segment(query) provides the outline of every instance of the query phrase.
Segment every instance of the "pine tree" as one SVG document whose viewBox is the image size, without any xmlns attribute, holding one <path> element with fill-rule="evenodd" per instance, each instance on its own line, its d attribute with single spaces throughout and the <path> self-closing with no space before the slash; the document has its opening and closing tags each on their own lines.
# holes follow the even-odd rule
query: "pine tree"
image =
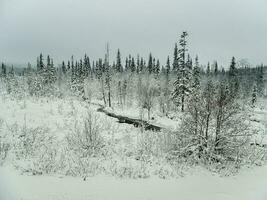
<svg viewBox="0 0 267 200">
<path fill-rule="evenodd" d="M 175 45 L 174 52 L 173 67 L 173 71 L 177 71 L 179 66 L 178 55 L 178 47 L 176 42 Z"/>
<path fill-rule="evenodd" d="M 191 76 L 191 72 L 186 63 L 186 54 L 187 50 L 186 45 L 187 47 L 187 42 L 186 38 L 188 34 L 186 33 L 188 32 L 183 32 L 179 41 L 179 43 L 181 47 L 178 52 L 179 52 L 179 56 L 178 58 L 179 62 L 179 66 L 177 72 L 177 78 L 175 82 L 174 81 L 174 86 L 173 97 L 176 102 L 181 104 L 181 109 L 182 113 L 184 111 L 185 103 L 185 99 L 191 92 L 190 83 L 191 85 L 191 79 L 190 81 Z"/>
<path fill-rule="evenodd" d="M 38 73 L 41 69 L 40 68 L 40 60 L 38 55 L 37 60 L 37 68 L 36 66 Z"/>
<path fill-rule="evenodd" d="M 157 75 L 159 75 L 160 69 L 160 60 L 159 62 L 158 58 L 155 66 L 154 73 Z"/>
<path fill-rule="evenodd" d="M 47 57 L 47 64 L 46 68 L 49 69 L 51 66 L 51 62 L 49 54 Z"/>
<path fill-rule="evenodd" d="M 66 68 L 64 60 L 62 63 L 62 73 L 65 74 L 66 74 L 67 69 Z"/>
<path fill-rule="evenodd" d="M 2 76 L 5 77 L 6 77 L 7 73 L 6 65 L 3 63 L 2 64 Z"/>
<path fill-rule="evenodd" d="M 140 58 L 138 53 L 137 57 L 137 61 L 136 66 L 137 64 L 136 69 L 137 74 L 140 73 Z"/>
<path fill-rule="evenodd" d="M 229 80 L 228 78 L 230 89 L 229 87 L 231 95 L 233 97 L 234 97 L 238 94 L 239 86 L 238 76 L 237 71 L 235 57 L 232 57 L 232 59 L 229 71 Z"/>
<path fill-rule="evenodd" d="M 218 74 L 218 65 L 217 61 L 215 61 L 214 66 L 214 72 L 215 78 Z"/>
<path fill-rule="evenodd" d="M 130 69 L 131 67 L 131 71 L 132 73 L 136 71 L 136 68 L 134 58 L 132 56 L 131 64 Z"/>
<path fill-rule="evenodd" d="M 39 57 L 39 70 L 41 71 L 45 68 L 44 65 L 42 52 Z"/>
<path fill-rule="evenodd" d="M 118 48 L 116 63 L 116 71 L 122 73 L 123 71 L 122 65 L 121 62 L 121 56 L 120 51 Z"/>
<path fill-rule="evenodd" d="M 163 114 L 165 111 L 166 116 L 167 116 L 170 109 L 170 94 L 171 92 L 169 88 L 170 76 L 170 60 L 168 55 L 167 59 L 165 69 L 166 67 L 165 74 L 165 82 L 163 94 L 164 99 L 163 97 L 162 101 L 165 105 L 161 106 L 163 107 Z"/>
<path fill-rule="evenodd" d="M 144 60 L 142 57 L 140 63 L 140 69 L 139 67 L 140 72 L 143 72 L 145 67 Z"/>
<path fill-rule="evenodd" d="M 71 68 L 70 61 L 68 61 L 67 66 L 67 70 L 68 72 Z"/>
<path fill-rule="evenodd" d="M 129 62 L 128 57 L 126 57 L 125 64 L 125 71 L 129 71 L 130 66 L 129 68 Z"/>
<path fill-rule="evenodd" d="M 170 60 L 168 55 L 166 65 L 166 73 L 168 77 L 170 73 Z"/>
<path fill-rule="evenodd" d="M 150 75 L 153 71 L 153 58 L 151 52 L 149 55 L 148 66 L 148 71 Z"/>
<path fill-rule="evenodd" d="M 210 64 L 208 61 L 207 68 L 207 70 L 206 73 L 208 77 L 211 73 Z"/>
</svg>

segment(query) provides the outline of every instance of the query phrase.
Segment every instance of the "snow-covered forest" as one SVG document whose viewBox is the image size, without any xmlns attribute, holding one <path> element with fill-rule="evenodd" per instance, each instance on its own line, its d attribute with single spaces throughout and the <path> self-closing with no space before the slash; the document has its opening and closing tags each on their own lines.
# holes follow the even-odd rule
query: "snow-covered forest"
<svg viewBox="0 0 267 200">
<path fill-rule="evenodd" d="M 247 60 L 231 57 L 228 66 L 222 66 L 215 61 L 203 64 L 197 55 L 191 55 L 188 46 L 188 33 L 183 31 L 173 46 L 173 53 L 163 61 L 154 57 L 152 51 L 149 56 L 133 55 L 122 57 L 119 48 L 115 58 L 110 58 L 110 49 L 108 43 L 102 58 L 91 60 L 89 55 L 75 55 L 55 65 L 51 56 L 39 54 L 35 63 L 30 63 L 21 70 L 2 62 L 0 79 L 0 164 L 2 169 L 14 170 L 23 176 L 60 177 L 68 181 L 73 177 L 86 182 L 94 178 L 105 176 L 126 179 L 184 179 L 192 173 L 197 174 L 207 173 L 225 177 L 237 176 L 247 170 L 266 169 L 267 154 L 267 68 L 264 64 L 252 65 Z"/>
</svg>

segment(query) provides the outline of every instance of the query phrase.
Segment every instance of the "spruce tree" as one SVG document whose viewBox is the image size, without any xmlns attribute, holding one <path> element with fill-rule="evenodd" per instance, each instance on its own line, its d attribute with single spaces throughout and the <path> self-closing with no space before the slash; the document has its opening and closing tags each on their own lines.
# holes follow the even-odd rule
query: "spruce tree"
<svg viewBox="0 0 267 200">
<path fill-rule="evenodd" d="M 129 71 L 129 62 L 128 57 L 126 57 L 125 64 L 125 71 Z"/>
<path fill-rule="evenodd" d="M 136 68 L 134 58 L 132 56 L 131 64 L 130 68 L 132 73 L 136 71 Z"/>
<path fill-rule="evenodd" d="M 38 59 L 39 63 L 39 71 L 45 70 L 43 69 L 45 68 L 44 65 L 42 52 L 39 57 L 39 61 Z"/>
<path fill-rule="evenodd" d="M 231 95 L 233 97 L 234 97 L 238 94 L 239 86 L 238 76 L 237 71 L 235 57 L 232 57 L 232 59 L 229 71 L 229 75 L 228 79 L 230 88 L 229 87 Z"/>
<path fill-rule="evenodd" d="M 149 55 L 148 66 L 148 71 L 150 75 L 153 71 L 153 58 L 151 52 Z"/>
<path fill-rule="evenodd" d="M 139 67 L 140 72 L 143 72 L 145 67 L 144 60 L 142 57 L 140 63 L 140 69 Z"/>
<path fill-rule="evenodd" d="M 218 74 L 218 65 L 217 61 L 215 61 L 214 66 L 214 72 L 215 78 Z"/>
<path fill-rule="evenodd" d="M 67 69 L 66 68 L 64 60 L 62 63 L 62 73 L 65 74 L 66 74 Z"/>
<path fill-rule="evenodd" d="M 157 75 L 159 75 L 160 69 L 160 60 L 159 62 L 158 58 L 155 66 L 154 73 Z"/>
<path fill-rule="evenodd" d="M 7 73 L 7 69 L 5 64 L 3 62 L 2 64 L 2 76 L 5 77 L 6 77 Z"/>
<path fill-rule="evenodd" d="M 69 71 L 71 68 L 70 61 L 68 59 L 67 67 L 67 71 Z"/>
<path fill-rule="evenodd" d="M 187 96 L 191 93 L 191 87 L 190 89 L 191 79 L 190 81 L 191 76 L 191 72 L 187 64 L 186 63 L 187 42 L 186 38 L 188 34 L 186 33 L 188 32 L 183 32 L 179 41 L 179 43 L 181 47 L 178 52 L 179 52 L 179 56 L 178 58 L 179 62 L 179 66 L 177 72 L 177 78 L 175 82 L 174 81 L 174 86 L 173 97 L 176 102 L 176 103 L 181 104 L 181 110 L 183 113 L 185 105 L 185 100 Z"/>
<path fill-rule="evenodd" d="M 122 65 L 121 62 L 121 56 L 119 48 L 117 52 L 116 65 L 116 72 L 118 72 L 122 73 L 123 71 Z"/>
<path fill-rule="evenodd" d="M 178 47 L 176 42 L 175 44 L 174 52 L 173 67 L 173 71 L 177 71 L 178 67 L 179 67 L 178 54 Z"/>
<path fill-rule="evenodd" d="M 166 65 L 166 73 L 168 77 L 170 73 L 170 60 L 168 55 Z"/>
<path fill-rule="evenodd" d="M 137 74 L 140 73 L 140 58 L 138 53 L 137 57 L 136 70 Z"/>
<path fill-rule="evenodd" d="M 207 70 L 206 73 L 208 77 L 211 73 L 210 64 L 208 61 L 207 68 Z"/>
</svg>

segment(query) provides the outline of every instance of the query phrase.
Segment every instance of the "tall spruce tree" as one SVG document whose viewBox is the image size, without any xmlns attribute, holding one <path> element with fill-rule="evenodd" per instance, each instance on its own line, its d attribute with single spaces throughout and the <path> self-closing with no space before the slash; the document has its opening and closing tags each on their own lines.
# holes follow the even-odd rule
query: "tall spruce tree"
<svg viewBox="0 0 267 200">
<path fill-rule="evenodd" d="M 235 57 L 232 57 L 232 58 L 230 66 L 228 78 L 229 84 L 230 93 L 232 97 L 236 97 L 238 93 L 239 88 L 238 71 L 237 72 Z"/>
<path fill-rule="evenodd" d="M 122 73 L 123 71 L 122 65 L 121 62 L 121 56 L 119 48 L 117 52 L 116 65 L 116 72 L 118 72 Z"/>
<path fill-rule="evenodd" d="M 132 73 L 136 71 L 136 69 L 134 57 L 132 57 L 131 64 L 130 68 Z"/>
<path fill-rule="evenodd" d="M 216 60 L 214 63 L 214 74 L 216 78 L 218 74 L 218 64 Z"/>
<path fill-rule="evenodd" d="M 168 55 L 166 65 L 166 73 L 168 77 L 170 73 L 170 60 Z"/>
<path fill-rule="evenodd" d="M 64 60 L 62 63 L 62 73 L 65 74 L 66 74 L 67 69 L 66 68 Z"/>
<path fill-rule="evenodd" d="M 148 67 L 147 65 L 148 69 L 148 71 L 150 75 L 153 71 L 153 58 L 151 53 L 149 54 Z"/>
<path fill-rule="evenodd" d="M 179 59 L 179 66 L 177 72 L 177 78 L 174 83 L 174 86 L 173 97 L 176 103 L 181 105 L 181 111 L 184 112 L 185 104 L 185 100 L 187 96 L 191 93 L 191 87 L 190 89 L 191 82 L 190 77 L 191 79 L 191 72 L 187 64 L 186 63 L 186 52 L 188 51 L 187 46 L 187 42 L 186 38 L 188 35 L 188 33 L 187 32 L 183 32 L 180 38 L 179 42 L 181 49 L 180 48 L 178 52 L 179 54 L 178 61 Z"/>
<path fill-rule="evenodd" d="M 176 42 L 175 44 L 174 51 L 173 66 L 173 71 L 177 71 L 179 66 L 178 55 L 178 46 Z"/>
</svg>

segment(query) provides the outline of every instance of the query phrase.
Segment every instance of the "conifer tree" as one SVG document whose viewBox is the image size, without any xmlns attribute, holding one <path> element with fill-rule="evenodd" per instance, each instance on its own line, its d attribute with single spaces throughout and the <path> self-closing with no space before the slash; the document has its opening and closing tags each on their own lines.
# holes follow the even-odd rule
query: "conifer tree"
<svg viewBox="0 0 267 200">
<path fill-rule="evenodd" d="M 42 52 L 39 56 L 38 58 L 37 56 L 37 70 L 38 72 L 42 72 L 44 69 L 44 65 Z"/>
<path fill-rule="evenodd" d="M 125 71 L 129 71 L 129 62 L 128 57 L 126 57 L 125 64 Z"/>
<path fill-rule="evenodd" d="M 173 97 L 176 102 L 177 103 L 181 105 L 181 109 L 182 113 L 184 111 L 185 103 L 185 98 L 190 94 L 191 90 L 190 86 L 191 82 L 190 77 L 191 79 L 191 72 L 186 63 L 186 54 L 187 50 L 186 45 L 187 47 L 187 42 L 186 38 L 188 34 L 186 33 L 188 32 L 183 32 L 179 41 L 179 43 L 181 47 L 178 52 L 179 52 L 179 56 L 178 58 L 179 62 L 179 66 L 177 72 L 177 78 L 175 82 L 174 81 L 174 86 Z"/>
<path fill-rule="evenodd" d="M 150 75 L 153 71 L 153 58 L 151 53 L 149 54 L 148 67 L 147 65 L 148 69 L 148 71 Z"/>
<path fill-rule="evenodd" d="M 157 75 L 159 75 L 160 69 L 160 60 L 159 62 L 158 58 L 155 66 L 154 73 Z"/>
<path fill-rule="evenodd" d="M 214 66 L 214 74 L 216 78 L 218 74 L 218 65 L 217 61 L 215 61 Z"/>
<path fill-rule="evenodd" d="M 62 63 L 62 73 L 65 74 L 66 74 L 67 69 L 66 68 L 64 60 Z"/>
<path fill-rule="evenodd" d="M 116 67 L 116 71 L 122 73 L 123 71 L 122 65 L 121 62 L 121 56 L 119 48 L 117 52 Z"/>
<path fill-rule="evenodd" d="M 229 87 L 231 95 L 233 97 L 235 97 L 237 95 L 239 88 L 238 76 L 237 71 L 235 57 L 232 57 L 232 59 L 229 71 L 229 75 L 228 79 L 230 88 Z"/>
<path fill-rule="evenodd" d="M 68 59 L 67 67 L 67 71 L 69 71 L 71 68 L 70 61 Z"/>
<path fill-rule="evenodd" d="M 5 64 L 3 62 L 2 64 L 2 76 L 5 77 L 6 77 L 7 73 L 7 69 Z"/>
<path fill-rule="evenodd" d="M 175 45 L 174 52 L 173 67 L 173 71 L 177 71 L 179 66 L 178 55 L 178 47 L 176 42 Z"/>
<path fill-rule="evenodd" d="M 170 73 L 170 60 L 168 55 L 166 65 L 166 73 L 168 77 Z"/>
<path fill-rule="evenodd" d="M 132 73 L 136 71 L 136 68 L 134 58 L 132 56 L 131 64 L 130 69 L 131 67 L 131 71 Z"/>
<path fill-rule="evenodd" d="M 137 64 L 136 69 L 137 74 L 140 73 L 140 58 L 138 53 L 137 57 L 137 61 L 136 66 Z"/>
<path fill-rule="evenodd" d="M 208 77 L 211 73 L 210 64 L 208 61 L 207 67 L 207 71 L 206 72 Z"/>
<path fill-rule="evenodd" d="M 142 57 L 140 63 L 140 69 L 139 67 L 140 72 L 143 72 L 145 67 L 144 61 Z"/>
</svg>

